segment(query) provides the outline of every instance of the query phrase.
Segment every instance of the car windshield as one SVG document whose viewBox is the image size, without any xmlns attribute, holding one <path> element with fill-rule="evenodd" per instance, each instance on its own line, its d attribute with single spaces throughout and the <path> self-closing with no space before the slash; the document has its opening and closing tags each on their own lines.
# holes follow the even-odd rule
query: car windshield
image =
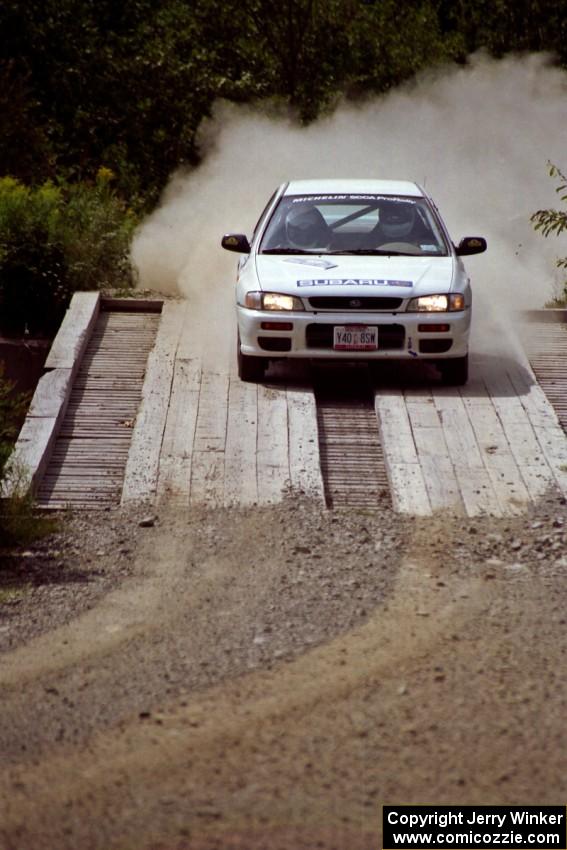
<svg viewBox="0 0 567 850">
<path fill-rule="evenodd" d="M 260 253 L 279 254 L 299 253 L 338 254 L 394 254 L 424 256 L 443 256 L 448 254 L 448 247 L 434 212 L 426 198 L 414 196 L 345 194 L 337 195 L 282 196 L 271 217 L 260 244 Z"/>
</svg>

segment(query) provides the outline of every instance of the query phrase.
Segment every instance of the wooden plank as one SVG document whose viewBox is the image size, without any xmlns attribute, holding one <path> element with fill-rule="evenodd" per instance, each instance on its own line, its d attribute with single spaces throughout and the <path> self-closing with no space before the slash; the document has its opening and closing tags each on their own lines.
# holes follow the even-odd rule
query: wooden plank
<svg viewBox="0 0 567 850">
<path fill-rule="evenodd" d="M 398 511 L 420 515 L 429 515 L 433 510 L 444 509 L 460 513 L 464 510 L 458 483 L 448 449 L 440 416 L 432 394 L 415 392 L 405 398 L 399 393 L 381 393 L 376 395 L 375 401 L 382 437 L 385 460 L 393 495 L 393 504 Z"/>
<path fill-rule="evenodd" d="M 540 428 L 535 429 L 537 437 L 553 475 L 556 484 L 564 495 L 567 494 L 567 436 L 559 426 L 556 427 Z"/>
<path fill-rule="evenodd" d="M 444 435 L 467 515 L 472 516 L 486 514 L 501 516 L 502 510 L 477 442 L 468 412 L 462 397 L 454 390 L 440 388 L 434 391 L 435 404 L 440 415 Z"/>
<path fill-rule="evenodd" d="M 442 427 L 438 423 L 438 427 L 413 426 L 413 435 L 425 485 L 432 510 L 445 509 L 458 513 L 462 513 L 464 508 L 457 479 L 448 451 Z"/>
<path fill-rule="evenodd" d="M 467 515 L 472 516 L 489 515 L 497 517 L 502 516 L 502 510 L 488 473 L 485 469 L 470 467 L 455 467 L 455 471 Z"/>
<path fill-rule="evenodd" d="M 228 404 L 228 396 L 229 380 L 227 375 L 203 371 L 202 375 L 192 460 L 190 492 L 190 500 L 192 504 L 205 502 L 216 505 L 222 505 L 224 501 L 224 470 Z"/>
<path fill-rule="evenodd" d="M 408 413 L 404 398 L 401 392 L 384 391 L 380 390 L 375 395 L 375 408 L 385 457 L 388 464 L 413 464 L 418 463 L 418 458 Z"/>
<path fill-rule="evenodd" d="M 492 404 L 484 404 L 481 411 L 478 407 L 468 408 L 471 421 L 485 465 L 504 515 L 513 515 L 523 512 L 532 498 L 526 485 L 516 458 L 511 448 L 508 431 L 503 428 L 501 420 Z"/>
<path fill-rule="evenodd" d="M 224 504 L 229 505 L 249 505 L 258 503 L 257 465 L 257 436 L 258 420 L 257 385 L 245 383 L 234 377 L 229 384 L 229 393 L 224 476 Z"/>
<path fill-rule="evenodd" d="M 291 488 L 319 501 L 324 502 L 324 488 L 319 459 L 316 405 L 312 391 L 288 388 L 286 392 L 288 415 L 288 442 Z"/>
<path fill-rule="evenodd" d="M 417 427 L 424 428 L 439 428 L 441 425 L 439 415 L 432 397 L 427 399 L 417 400 L 413 398 L 408 398 L 406 393 L 405 402 L 412 430 Z"/>
<path fill-rule="evenodd" d="M 226 440 L 229 380 L 227 375 L 203 371 L 202 376 L 194 445 L 194 451 L 213 451 L 224 452 Z"/>
<path fill-rule="evenodd" d="M 519 466 L 540 466 L 546 463 L 545 453 L 543 451 L 537 436 L 537 431 L 544 431 L 548 429 L 534 429 L 529 421 L 520 422 L 505 421 L 505 432 L 511 451 Z"/>
<path fill-rule="evenodd" d="M 80 361 L 99 313 L 100 305 L 100 292 L 77 292 L 73 296 L 51 348 L 45 363 L 45 369 L 51 369 L 62 368 L 75 370 Z"/>
<path fill-rule="evenodd" d="M 29 417 L 51 417 L 55 419 L 63 416 L 71 393 L 72 385 L 72 369 L 62 368 L 47 373 L 41 377 L 36 387 L 27 415 Z"/>
<path fill-rule="evenodd" d="M 482 376 L 479 370 L 474 370 L 471 375 L 465 387 L 461 388 L 459 393 L 466 408 L 472 410 L 487 404 L 491 404 L 488 392 Z"/>
<path fill-rule="evenodd" d="M 164 305 L 153 351 L 149 355 L 141 402 L 132 436 L 132 441 L 126 467 L 122 498 L 123 503 L 140 500 L 153 499 L 157 490 L 160 452 L 165 428 L 170 393 L 174 370 L 175 355 L 186 309 L 186 302 L 169 302 Z"/>
<path fill-rule="evenodd" d="M 192 457 L 201 382 L 201 364 L 195 360 L 183 360 L 178 357 L 175 362 L 171 394 L 160 458 L 157 491 L 159 496 L 171 496 L 189 505 Z"/>
<path fill-rule="evenodd" d="M 483 380 L 487 388 L 489 405 L 484 405 L 481 411 L 470 401 L 466 403 L 482 456 L 503 515 L 522 514 L 533 497 L 536 478 L 530 474 L 524 477 L 522 471 L 527 464 L 538 466 L 540 474 L 546 475 L 545 464 L 541 464 L 541 455 L 533 430 L 517 394 L 517 390 L 506 370 L 486 369 Z M 527 381 L 527 374 L 519 366 L 514 370 L 518 380 Z"/>
<path fill-rule="evenodd" d="M 523 514 L 531 500 L 530 494 L 520 471 L 510 454 L 495 454 L 487 457 L 487 468 L 493 488 L 504 516 Z"/>
<path fill-rule="evenodd" d="M 286 392 L 278 389 L 272 389 L 260 384 L 258 390 L 257 470 L 258 498 L 260 504 L 278 503 L 286 490 L 290 487 L 290 477 L 288 435 L 288 412 Z"/>
<path fill-rule="evenodd" d="M 439 414 L 449 454 L 455 468 L 480 469 L 484 468 L 483 460 L 480 452 L 467 410 L 462 399 L 457 392 L 447 393 L 440 390 L 434 390 L 435 404 Z"/>
<path fill-rule="evenodd" d="M 387 462 L 387 470 L 390 483 L 393 507 L 397 512 L 419 516 L 427 516 L 432 514 L 432 509 L 424 479 L 422 467 L 419 463 Z"/>
<path fill-rule="evenodd" d="M 224 452 L 218 451 L 194 451 L 192 458 L 190 498 L 191 504 L 200 504 L 205 503 L 210 506 L 222 506 L 224 502 Z"/>
<path fill-rule="evenodd" d="M 465 514 L 464 505 L 458 481 L 452 464 L 450 460 L 431 456 L 422 456 L 420 460 L 420 466 L 430 504 L 433 511 L 440 510 L 449 511 L 454 514 Z"/>
<path fill-rule="evenodd" d="M 0 494 L 2 498 L 21 496 L 36 489 L 47 465 L 51 450 L 57 434 L 55 417 L 35 417 L 26 419 L 19 434 L 17 442 L 9 459 L 4 478 L 1 484 Z"/>
</svg>

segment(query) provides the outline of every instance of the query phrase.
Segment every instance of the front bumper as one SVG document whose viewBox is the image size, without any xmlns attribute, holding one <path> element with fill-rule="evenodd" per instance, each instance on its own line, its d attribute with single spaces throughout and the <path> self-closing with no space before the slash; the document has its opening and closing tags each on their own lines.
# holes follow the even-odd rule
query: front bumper
<svg viewBox="0 0 567 850">
<path fill-rule="evenodd" d="M 249 356 L 278 357 L 304 359 L 370 360 L 391 359 L 440 359 L 462 357 L 467 354 L 472 310 L 444 313 L 381 313 L 323 312 L 289 312 L 255 311 L 238 305 L 236 309 L 242 353 Z M 378 326 L 378 349 L 374 351 L 337 351 L 333 349 L 333 326 L 352 324 Z M 284 323 L 293 325 L 290 330 L 262 328 L 262 323 Z M 449 325 L 448 330 L 433 330 L 434 325 Z"/>
</svg>

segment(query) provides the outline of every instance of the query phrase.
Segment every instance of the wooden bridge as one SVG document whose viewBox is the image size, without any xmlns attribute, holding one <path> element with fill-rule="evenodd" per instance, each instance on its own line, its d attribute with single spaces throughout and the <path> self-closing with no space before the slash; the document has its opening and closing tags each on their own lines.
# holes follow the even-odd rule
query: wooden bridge
<svg viewBox="0 0 567 850">
<path fill-rule="evenodd" d="M 15 451 L 18 468 L 26 470 L 25 483 L 36 491 L 40 506 L 104 508 L 117 503 L 174 501 L 180 505 L 257 505 L 279 502 L 286 493 L 301 492 L 324 503 L 330 464 L 320 462 L 317 398 L 311 380 L 285 368 L 268 374 L 265 384 L 242 384 L 232 367 L 209 369 L 203 364 L 189 304 L 185 300 L 148 301 L 106 301 L 93 292 L 76 295 L 46 363 L 47 371 L 37 390 Z M 374 414 L 365 420 L 386 466 L 381 488 L 387 480 L 395 509 L 420 516 L 442 509 L 472 516 L 483 514 L 503 516 L 525 512 L 549 491 L 567 493 L 566 385 L 567 381 L 567 322 L 546 322 L 539 313 L 528 327 L 527 358 L 514 360 L 472 354 L 471 380 L 464 388 L 447 388 L 432 380 L 411 381 L 398 369 L 396 382 L 387 376 L 372 385 Z M 335 476 L 348 484 L 349 453 L 324 446 L 334 465 L 343 462 L 346 471 Z M 353 471 L 373 464 L 354 462 L 356 449 L 349 458 Z M 350 505 L 348 494 L 336 504 Z"/>
</svg>

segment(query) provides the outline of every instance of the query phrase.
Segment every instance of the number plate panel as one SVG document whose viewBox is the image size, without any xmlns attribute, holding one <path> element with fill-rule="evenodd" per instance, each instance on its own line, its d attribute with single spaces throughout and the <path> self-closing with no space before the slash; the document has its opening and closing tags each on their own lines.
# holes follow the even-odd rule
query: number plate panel
<svg viewBox="0 0 567 850">
<path fill-rule="evenodd" d="M 333 349 L 339 351 L 373 351 L 378 349 L 378 330 L 377 326 L 356 325 L 346 325 L 344 326 L 334 326 Z"/>
</svg>

